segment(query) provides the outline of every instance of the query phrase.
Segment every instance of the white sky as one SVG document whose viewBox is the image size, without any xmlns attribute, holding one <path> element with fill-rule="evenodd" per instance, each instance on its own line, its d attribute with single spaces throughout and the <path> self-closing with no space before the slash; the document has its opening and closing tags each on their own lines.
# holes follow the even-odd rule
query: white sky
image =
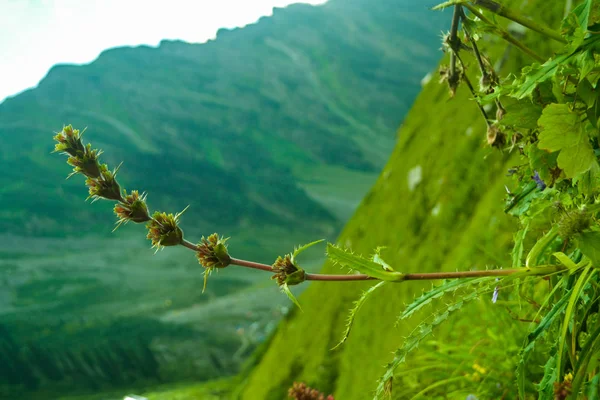
<svg viewBox="0 0 600 400">
<path fill-rule="evenodd" d="M 272 7 L 283 7 L 292 3 L 322 4 L 327 0 L 0 0 L 0 103 L 6 98 L 38 84 L 52 66 L 61 63 L 90 63 L 104 50 L 113 47 L 145 44 L 155 46 L 163 39 L 179 39 L 191 42 L 204 42 L 214 37 L 218 28 L 230 28 L 255 22 L 259 17 L 272 14 Z"/>
</svg>

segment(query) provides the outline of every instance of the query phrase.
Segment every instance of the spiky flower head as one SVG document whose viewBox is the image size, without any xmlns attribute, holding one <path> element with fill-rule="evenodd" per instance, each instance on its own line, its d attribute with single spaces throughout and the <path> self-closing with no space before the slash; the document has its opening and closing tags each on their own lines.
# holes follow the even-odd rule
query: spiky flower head
<svg viewBox="0 0 600 400">
<path fill-rule="evenodd" d="M 592 223 L 592 216 L 585 209 L 577 209 L 577 210 L 565 212 L 558 222 L 558 235 L 564 240 L 571 238 L 574 235 L 582 232 L 590 227 Z"/>
<path fill-rule="evenodd" d="M 121 188 L 116 180 L 116 176 L 119 166 L 113 171 L 109 171 L 106 164 L 99 165 L 100 172 L 100 176 L 96 178 L 87 177 L 86 184 L 89 188 L 89 194 L 88 198 L 92 198 L 95 201 L 100 198 L 111 200 L 122 201 Z"/>
<path fill-rule="evenodd" d="M 78 130 L 73 128 L 71 125 L 68 125 L 63 127 L 62 131 L 58 133 L 54 136 L 54 140 L 58 142 L 55 146 L 55 152 L 62 152 L 74 157 L 77 157 L 81 155 L 85 152 L 85 148 L 82 143 L 81 140 L 83 133 Z"/>
<path fill-rule="evenodd" d="M 288 395 L 291 399 L 298 400 L 334 400 L 332 395 L 325 397 L 325 395 L 317 390 L 309 387 L 304 383 L 294 382 L 292 387 L 288 391 Z"/>
<path fill-rule="evenodd" d="M 450 97 L 454 97 L 458 88 L 458 87 L 464 78 L 464 72 L 461 65 L 457 64 L 453 70 L 449 67 L 445 66 L 440 67 L 439 72 L 440 79 L 440 83 L 447 82 L 449 89 Z"/>
<path fill-rule="evenodd" d="M 231 262 L 231 258 L 228 253 L 226 241 L 229 239 L 221 237 L 216 233 L 214 233 L 206 238 L 202 237 L 198 245 L 199 250 L 196 253 L 199 263 L 206 268 L 223 268 L 228 266 Z"/>
<path fill-rule="evenodd" d="M 137 190 L 133 190 L 131 193 L 125 196 L 122 202 L 117 203 L 114 208 L 114 211 L 118 218 L 116 230 L 121 224 L 131 221 L 138 223 L 149 221 L 150 219 L 146 202 L 146 196 L 145 192 L 140 195 Z"/>
<path fill-rule="evenodd" d="M 69 156 L 67 163 L 74 167 L 73 172 L 69 177 L 75 174 L 80 173 L 90 178 L 99 178 L 101 174 L 101 167 L 99 161 L 99 157 L 102 153 L 102 150 L 92 149 L 91 144 L 87 144 L 84 148 L 83 153 L 76 156 Z"/>
<path fill-rule="evenodd" d="M 164 212 L 155 212 L 146 226 L 148 230 L 147 239 L 151 240 L 153 248 L 160 249 L 167 246 L 173 246 L 181 244 L 183 240 L 183 231 L 178 227 L 179 218 L 187 208 L 183 210 L 183 211 L 174 215 L 171 213 L 167 214 Z"/>
<path fill-rule="evenodd" d="M 283 257 L 279 256 L 273 265 L 274 274 L 271 278 L 276 280 L 279 286 L 288 285 L 288 286 L 300 284 L 305 280 L 305 271 L 296 264 L 291 254 L 288 254 Z"/>
</svg>

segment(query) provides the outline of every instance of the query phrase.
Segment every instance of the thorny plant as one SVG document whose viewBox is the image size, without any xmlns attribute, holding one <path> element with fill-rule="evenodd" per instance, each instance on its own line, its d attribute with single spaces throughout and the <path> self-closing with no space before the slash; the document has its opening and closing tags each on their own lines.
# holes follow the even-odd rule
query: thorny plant
<svg viewBox="0 0 600 400">
<path fill-rule="evenodd" d="M 450 64 L 440 70 L 441 80 L 447 82 L 452 97 L 462 82 L 469 89 L 486 123 L 486 141 L 491 147 L 517 153 L 523 162 L 509 171 L 518 189 L 509 192 L 504 211 L 518 218 L 521 226 L 515 234 L 511 268 L 429 273 L 402 273 L 386 263 L 377 249 L 372 257 L 363 257 L 330 243 L 326 245 L 329 260 L 356 273 L 334 275 L 306 273 L 297 260 L 300 253 L 318 241 L 300 247 L 269 265 L 230 257 L 227 240 L 215 233 L 195 243 L 188 241 L 179 225 L 181 213 L 149 212 L 146 194 L 122 189 L 116 179 L 117 172 L 99 161 L 101 152 L 82 142 L 80 132 L 69 125 L 56 135 L 56 151 L 66 154 L 75 174 L 85 175 L 90 198 L 116 201 L 117 227 L 127 222 L 146 223 L 147 237 L 157 250 L 170 246 L 184 246 L 195 252 L 206 280 L 212 271 L 233 265 L 268 272 L 287 296 L 299 306 L 289 287 L 307 281 L 378 281 L 360 297 L 351 311 L 340 346 L 349 335 L 355 315 L 367 298 L 382 286 L 414 280 L 444 280 L 408 305 L 398 319 L 407 319 L 441 296 L 455 295 L 454 300 L 420 323 L 397 350 L 377 386 L 375 399 L 391 396 L 395 371 L 415 348 L 452 314 L 470 302 L 491 294 L 494 304 L 501 288 L 506 296 L 522 302 L 533 291 L 541 303 L 529 299 L 535 314 L 528 316 L 532 327 L 519 352 L 515 395 L 522 399 L 531 397 L 531 391 L 538 390 L 540 398 L 564 399 L 568 396 L 597 398 L 600 379 L 600 290 L 598 269 L 600 265 L 600 226 L 596 218 L 600 210 L 600 89 L 600 9 L 594 0 L 585 0 L 567 15 L 558 32 L 492 0 L 451 0 L 441 4 L 434 9 L 454 8 L 451 30 L 443 39 L 444 49 L 450 53 Z M 520 75 L 501 78 L 490 60 L 479 48 L 478 41 L 486 35 L 498 36 L 530 57 L 534 62 L 522 70 Z M 495 18 L 502 17 L 522 25 L 563 47 L 551 58 L 538 54 L 512 35 Z M 526 375 L 532 354 L 541 355 L 546 359 L 540 382 L 533 386 Z M 478 89 L 469 78 L 465 55 L 473 57 L 480 75 Z M 540 289 L 540 279 L 550 284 Z M 490 117 L 489 110 L 495 109 L 495 118 Z"/>
</svg>

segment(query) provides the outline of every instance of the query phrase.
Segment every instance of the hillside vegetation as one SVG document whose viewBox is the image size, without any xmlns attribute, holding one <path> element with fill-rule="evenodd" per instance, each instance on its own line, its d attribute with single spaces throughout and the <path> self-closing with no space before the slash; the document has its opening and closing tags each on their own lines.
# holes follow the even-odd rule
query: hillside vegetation
<svg viewBox="0 0 600 400">
<path fill-rule="evenodd" d="M 448 271 L 511 265 L 512 232 L 518 220 L 502 212 L 506 185 L 512 185 L 506 171 L 517 162 L 516 155 L 488 147 L 485 142 L 486 127 L 466 87 L 461 87 L 454 99 L 449 100 L 448 88 L 433 79 L 419 95 L 409 114 L 398 131 L 398 144 L 379 178 L 339 237 L 338 243 L 352 248 L 357 254 L 370 255 L 377 246 L 387 246 L 382 255 L 390 265 L 403 272 Z M 349 308 L 370 283 L 316 283 L 311 284 L 299 299 L 304 311 L 291 314 L 281 323 L 255 368 L 246 380 L 242 399 L 282 399 L 293 381 L 301 381 L 343 400 L 370 398 L 387 363 L 423 314 L 395 325 L 398 316 L 406 304 L 431 284 L 405 283 L 387 285 L 365 303 L 357 317 L 350 337 L 342 347 L 332 351 L 342 334 Z M 514 381 L 514 358 L 526 333 L 527 323 L 518 324 L 501 306 L 493 304 L 490 299 L 472 304 L 461 315 L 445 324 L 397 370 L 393 398 L 400 399 L 410 398 L 428 387 L 432 389 L 419 394 L 425 398 L 434 398 L 433 393 L 450 394 L 450 398 L 464 398 L 477 390 L 478 380 L 467 378 L 458 370 L 469 370 L 472 376 L 481 368 L 489 378 L 502 375 L 501 381 Z M 563 16 L 564 1 L 513 0 L 501 2 L 556 28 Z M 506 59 L 500 73 L 517 72 L 521 66 L 532 61 L 500 41 L 486 39 L 481 46 L 495 60 Z M 528 31 L 524 41 L 539 53 L 550 56 L 553 44 Z M 339 273 L 339 268 L 326 263 L 323 272 Z M 473 81 L 477 82 L 475 62 L 469 58 Z M 439 375 L 449 378 L 449 382 L 438 382 Z M 488 350 L 493 347 L 504 350 L 500 354 Z"/>
</svg>

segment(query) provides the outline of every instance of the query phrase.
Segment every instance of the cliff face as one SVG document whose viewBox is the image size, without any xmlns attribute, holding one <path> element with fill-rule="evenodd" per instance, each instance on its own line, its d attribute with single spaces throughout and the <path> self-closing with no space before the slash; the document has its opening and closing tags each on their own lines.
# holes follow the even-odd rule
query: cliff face
<svg viewBox="0 0 600 400">
<path fill-rule="evenodd" d="M 338 239 L 338 243 L 350 247 L 359 254 L 370 255 L 377 246 L 388 246 L 382 255 L 387 262 L 404 272 L 453 270 L 509 265 L 514 219 L 502 212 L 505 195 L 504 184 L 511 184 L 505 173 L 517 160 L 507 151 L 501 152 L 485 146 L 485 125 L 466 87 L 461 87 L 454 99 L 448 100 L 448 89 L 434 78 L 422 91 L 398 132 L 398 144 L 378 180 Z M 396 319 L 408 302 L 430 284 L 408 283 L 387 285 L 370 297 L 359 312 L 349 339 L 341 348 L 331 351 L 342 334 L 348 310 L 363 290 L 369 287 L 368 283 L 337 284 L 313 283 L 299 299 L 305 312 L 295 312 L 282 323 L 247 380 L 243 395 L 245 399 L 281 399 L 293 381 L 301 381 L 343 400 L 370 398 L 385 364 L 393 359 L 392 353 L 424 314 L 395 326 Z M 524 330 L 512 321 L 501 325 L 516 326 L 515 331 L 503 332 L 498 321 L 511 318 L 488 301 L 481 301 L 471 305 L 441 327 L 428 344 L 421 347 L 397 370 L 394 397 L 400 399 L 413 395 L 435 382 L 427 379 L 433 365 L 422 364 L 428 353 L 453 346 L 466 353 L 464 363 L 477 363 L 482 354 L 469 352 L 483 342 L 488 346 L 506 346 L 506 359 L 486 361 L 496 373 L 514 374 L 514 365 L 506 361 L 522 343 Z M 539 0 L 516 0 L 502 2 L 557 28 L 563 13 L 564 3 Z M 494 62 L 508 56 L 500 73 L 518 72 L 521 66 L 532 61 L 498 40 L 482 39 L 481 46 Z M 552 44 L 528 31 L 524 40 L 541 54 L 552 55 Z M 433 367 L 443 370 L 452 366 L 449 359 Z M 472 81 L 477 82 L 475 62 L 470 59 Z M 339 268 L 326 264 L 323 272 L 339 272 Z M 470 393 L 468 381 L 462 399 Z M 443 393 L 451 386 L 443 386 Z"/>
</svg>

